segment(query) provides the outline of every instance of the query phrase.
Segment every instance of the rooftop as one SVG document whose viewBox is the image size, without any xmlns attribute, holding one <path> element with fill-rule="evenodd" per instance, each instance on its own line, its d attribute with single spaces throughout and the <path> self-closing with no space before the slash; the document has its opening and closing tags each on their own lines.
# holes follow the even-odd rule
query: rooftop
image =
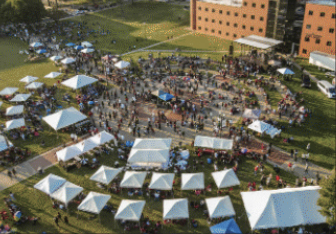
<svg viewBox="0 0 336 234">
<path fill-rule="evenodd" d="M 231 6 L 236 7 L 241 7 L 242 5 L 242 0 L 200 0 L 198 1 L 204 2 L 216 4 Z"/>
<path fill-rule="evenodd" d="M 336 4 L 335 0 L 310 0 L 306 2 L 312 4 L 324 5 L 331 6 L 335 7 L 336 5 Z"/>
</svg>

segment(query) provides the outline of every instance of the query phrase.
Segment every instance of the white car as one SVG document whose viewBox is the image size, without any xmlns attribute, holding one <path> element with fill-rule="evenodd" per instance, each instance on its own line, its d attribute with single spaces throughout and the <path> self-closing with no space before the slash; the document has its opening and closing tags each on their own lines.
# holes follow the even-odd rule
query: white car
<svg viewBox="0 0 336 234">
<path fill-rule="evenodd" d="M 317 87 L 325 94 L 326 94 L 328 98 L 335 98 L 336 96 L 335 90 L 335 86 L 331 84 L 328 81 L 322 80 L 317 83 Z"/>
</svg>

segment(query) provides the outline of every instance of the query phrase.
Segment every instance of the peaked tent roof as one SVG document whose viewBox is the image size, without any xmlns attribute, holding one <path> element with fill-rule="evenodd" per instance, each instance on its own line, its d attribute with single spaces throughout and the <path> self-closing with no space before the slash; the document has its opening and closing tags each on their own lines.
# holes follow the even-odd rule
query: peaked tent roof
<svg viewBox="0 0 336 234">
<path fill-rule="evenodd" d="M 239 227 L 233 218 L 224 221 L 211 227 L 210 228 L 211 233 L 214 234 L 240 234 L 242 233 Z"/>
<path fill-rule="evenodd" d="M 132 149 L 170 149 L 170 146 L 172 142 L 172 139 L 170 138 L 159 138 L 149 139 L 141 138 L 137 138 L 134 143 Z"/>
<path fill-rule="evenodd" d="M 157 90 L 151 93 L 151 94 L 158 97 L 166 93 L 167 92 L 165 92 L 162 90 Z"/>
<path fill-rule="evenodd" d="M 21 119 L 14 119 L 6 122 L 6 131 L 13 129 L 19 128 L 23 126 L 25 126 L 25 122 L 24 118 L 19 118 Z"/>
<path fill-rule="evenodd" d="M 175 174 L 173 173 L 155 173 L 154 171 L 149 187 L 150 189 L 167 190 L 171 190 L 173 186 L 173 182 Z"/>
<path fill-rule="evenodd" d="M 70 182 L 66 181 L 62 186 L 50 195 L 53 198 L 63 203 L 67 204 L 73 199 L 80 193 L 83 191 L 83 188 L 74 184 Z"/>
<path fill-rule="evenodd" d="M 128 162 L 131 163 L 166 163 L 169 159 L 169 150 L 167 149 L 150 149 L 152 150 L 144 149 L 132 149 L 128 158 Z"/>
<path fill-rule="evenodd" d="M 1 152 L 8 149 L 14 145 L 8 140 L 6 142 L 6 138 L 4 136 L 0 135 L 0 152 Z"/>
<path fill-rule="evenodd" d="M 133 200 L 122 200 L 117 212 L 114 217 L 117 220 L 121 219 L 122 220 L 135 221 L 139 221 L 141 217 L 142 212 L 146 202 L 145 201 Z"/>
<path fill-rule="evenodd" d="M 102 165 L 90 178 L 90 180 L 96 181 L 107 185 L 108 184 L 121 172 L 123 168 L 115 168 L 109 167 Z"/>
<path fill-rule="evenodd" d="M 261 112 L 261 110 L 259 109 L 252 109 L 246 108 L 242 116 L 244 118 L 253 119 L 257 119 L 255 120 L 259 119 Z"/>
<path fill-rule="evenodd" d="M 270 126 L 270 125 L 262 121 L 256 120 L 258 121 L 255 121 L 251 124 L 248 126 L 248 128 L 260 133 L 262 133 L 266 131 Z"/>
<path fill-rule="evenodd" d="M 89 138 L 90 139 L 87 139 L 78 143 L 75 145 L 81 152 L 82 153 L 88 152 L 89 151 L 93 149 L 99 145 L 94 142 Z"/>
<path fill-rule="evenodd" d="M 70 57 L 66 58 L 62 60 L 61 59 L 61 63 L 66 64 L 70 64 L 75 62 L 77 61 L 73 58 Z"/>
<path fill-rule="evenodd" d="M 287 68 L 280 68 L 276 70 L 281 74 L 286 75 L 294 75 L 295 74 L 291 69 Z"/>
<path fill-rule="evenodd" d="M 189 218 L 188 205 L 188 201 L 185 197 L 184 199 L 165 199 L 163 202 L 163 218 L 164 220 L 169 219 L 182 219 Z"/>
<path fill-rule="evenodd" d="M 11 102 L 23 102 L 27 101 L 32 94 L 30 93 L 26 94 L 20 94 L 14 95 L 16 96 L 9 101 Z"/>
<path fill-rule="evenodd" d="M 90 42 L 86 41 L 85 41 L 81 43 L 82 46 L 87 47 L 92 47 L 93 46 Z"/>
<path fill-rule="evenodd" d="M 214 179 L 216 184 L 219 189 L 222 188 L 230 187 L 238 185 L 240 185 L 240 182 L 233 169 L 227 169 L 229 170 L 225 170 L 214 172 L 211 173 L 213 178 Z"/>
<path fill-rule="evenodd" d="M 53 174 L 49 174 L 49 175 L 34 185 L 34 188 L 39 190 L 49 195 L 56 191 L 59 188 L 67 181 L 63 178 Z"/>
<path fill-rule="evenodd" d="M 60 56 L 57 55 L 55 56 L 50 57 L 50 60 L 55 61 L 57 61 L 63 58 L 64 57 Z"/>
<path fill-rule="evenodd" d="M 147 173 L 145 172 L 127 171 L 126 172 L 124 175 L 123 179 L 120 184 L 120 187 L 125 188 L 141 188 L 143 185 Z"/>
<path fill-rule="evenodd" d="M 30 46 L 31 47 L 35 48 L 43 46 L 43 44 L 39 42 L 33 42 L 35 43 L 31 43 Z"/>
<path fill-rule="evenodd" d="M 181 189 L 184 190 L 191 190 L 204 189 L 204 173 L 202 172 L 200 173 L 182 173 L 181 184 Z"/>
<path fill-rule="evenodd" d="M 80 204 L 77 209 L 80 210 L 96 214 L 99 214 L 106 204 L 111 197 L 110 195 L 103 194 L 94 192 L 90 192 L 87 196 Z"/>
<path fill-rule="evenodd" d="M 14 87 L 6 87 L 6 88 L 0 91 L 0 96 L 11 95 L 15 93 L 16 91 L 17 93 L 18 88 Z"/>
<path fill-rule="evenodd" d="M 37 89 L 43 86 L 45 84 L 41 82 L 33 82 L 31 83 L 24 88 L 29 89 Z"/>
<path fill-rule="evenodd" d="M 24 110 L 24 106 L 22 105 L 18 105 L 16 106 L 12 106 L 7 108 L 6 111 L 6 116 L 21 114 L 22 114 Z"/>
<path fill-rule="evenodd" d="M 71 88 L 74 89 L 78 89 L 96 82 L 98 81 L 97 79 L 83 75 L 77 75 L 69 79 L 62 82 L 61 84 Z"/>
<path fill-rule="evenodd" d="M 201 147 L 217 149 L 222 149 L 231 150 L 233 146 L 233 140 L 229 139 L 224 139 L 212 137 L 202 136 L 196 136 L 194 144 L 194 146 Z"/>
<path fill-rule="evenodd" d="M 82 154 L 81 150 L 77 147 L 74 145 L 72 145 L 56 152 L 57 157 L 58 161 L 62 161 L 61 160 L 65 162 L 73 158 L 74 158 L 79 155 Z"/>
<path fill-rule="evenodd" d="M 130 66 L 130 63 L 126 61 L 120 61 L 115 64 L 113 65 L 119 69 L 124 69 Z"/>
<path fill-rule="evenodd" d="M 82 49 L 81 52 L 84 53 L 91 53 L 95 51 L 93 48 L 84 48 L 86 49 Z"/>
<path fill-rule="evenodd" d="M 61 75 L 63 73 L 56 72 L 52 72 L 43 77 L 46 78 L 55 78 Z"/>
<path fill-rule="evenodd" d="M 94 143 L 99 144 L 97 145 L 103 144 L 107 142 L 110 142 L 112 140 L 116 141 L 115 137 L 111 134 L 105 131 L 103 131 L 99 133 L 90 138 Z"/>
<path fill-rule="evenodd" d="M 168 93 L 164 93 L 164 94 L 159 95 L 159 98 L 165 101 L 168 101 L 172 99 L 173 97 L 174 99 L 174 96 Z"/>
<path fill-rule="evenodd" d="M 27 76 L 23 78 L 19 81 L 21 82 L 30 83 L 38 79 L 38 77 L 28 76 Z"/>
<path fill-rule="evenodd" d="M 236 214 L 235 212 L 229 196 L 225 196 L 223 197 L 208 198 L 206 199 L 205 200 L 208 210 L 209 216 L 211 219 L 214 218 L 224 217 L 233 216 Z"/>
<path fill-rule="evenodd" d="M 251 192 L 241 192 L 241 194 L 249 221 L 252 230 L 259 229 L 280 228 L 304 225 L 309 225 L 318 224 L 326 222 L 326 218 L 319 213 L 320 208 L 317 204 L 317 201 L 320 196 L 318 191 L 321 187 L 317 186 L 307 186 L 309 187 L 293 188 L 289 188 L 274 190 L 267 190 Z"/>
<path fill-rule="evenodd" d="M 79 111 L 73 107 L 71 107 L 57 112 L 53 114 L 43 117 L 43 120 L 49 124 L 53 129 L 58 130 L 83 120 L 87 118 L 86 116 Z"/>
</svg>

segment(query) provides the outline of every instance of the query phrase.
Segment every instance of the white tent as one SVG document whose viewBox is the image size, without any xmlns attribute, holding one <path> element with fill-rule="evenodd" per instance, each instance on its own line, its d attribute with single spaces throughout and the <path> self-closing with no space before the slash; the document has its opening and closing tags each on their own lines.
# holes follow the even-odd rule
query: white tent
<svg viewBox="0 0 336 234">
<path fill-rule="evenodd" d="M 87 196 L 80 204 L 77 209 L 83 211 L 92 213 L 97 214 L 99 214 L 111 197 L 110 195 L 103 194 L 94 192 L 90 192 Z"/>
<path fill-rule="evenodd" d="M 114 217 L 115 220 L 120 220 L 135 221 L 139 221 L 141 217 L 142 212 L 146 202 L 145 201 L 133 200 L 122 200 L 122 201 Z"/>
<path fill-rule="evenodd" d="M 69 202 L 73 199 L 80 193 L 83 191 L 83 188 L 74 184 L 70 182 L 66 181 L 62 186 L 50 195 L 52 198 L 57 200 L 63 203 L 67 206 Z"/>
<path fill-rule="evenodd" d="M 194 144 L 194 146 L 208 148 L 226 150 L 231 150 L 233 146 L 233 140 L 228 139 L 224 139 L 212 137 L 200 136 L 196 136 Z"/>
<path fill-rule="evenodd" d="M 41 88 L 44 84 L 45 83 L 39 82 L 33 82 L 31 83 L 24 88 L 29 89 L 37 89 Z"/>
<path fill-rule="evenodd" d="M 94 142 L 89 138 L 90 139 L 87 139 L 76 144 L 75 146 L 83 153 L 87 152 L 93 149 L 99 145 Z"/>
<path fill-rule="evenodd" d="M 294 75 L 295 73 L 291 70 L 288 68 L 281 68 L 277 69 L 278 72 L 283 75 Z"/>
<path fill-rule="evenodd" d="M 276 60 L 270 60 L 268 63 L 268 64 L 273 66 L 276 67 L 280 67 L 282 64 L 280 61 Z"/>
<path fill-rule="evenodd" d="M 49 174 L 49 175 L 34 185 L 34 188 L 39 190 L 49 195 L 51 194 L 61 187 L 66 181 L 64 178 L 57 176 L 53 174 Z"/>
<path fill-rule="evenodd" d="M 224 170 L 211 173 L 214 180 L 218 188 L 218 189 L 240 185 L 240 182 L 233 169 L 227 169 L 229 170 Z"/>
<path fill-rule="evenodd" d="M 189 218 L 188 205 L 188 200 L 186 199 L 165 199 L 163 202 L 163 219 L 165 220 L 169 219 L 173 220 L 180 219 L 187 219 Z"/>
<path fill-rule="evenodd" d="M 66 58 L 61 61 L 62 64 L 70 64 L 75 62 L 77 61 L 73 58 L 69 57 L 70 58 Z"/>
<path fill-rule="evenodd" d="M 307 186 L 309 187 L 293 188 L 289 188 L 274 190 L 268 190 L 249 192 L 241 192 L 241 194 L 249 222 L 252 230 L 258 229 L 281 228 L 305 225 L 309 225 L 325 223 L 327 219 L 318 212 L 321 208 L 317 205 L 317 201 L 320 196 L 318 191 L 321 187 L 317 186 Z"/>
<path fill-rule="evenodd" d="M 52 78 L 52 79 L 57 77 L 61 75 L 62 75 L 62 73 L 56 72 L 52 72 L 43 77 L 46 78 Z"/>
<path fill-rule="evenodd" d="M 164 163 L 168 162 L 169 158 L 169 150 L 167 149 L 155 149 L 151 150 L 141 149 L 132 149 L 128 158 L 128 163 L 147 163 L 149 164 L 154 163 L 152 164 L 159 163 Z"/>
<path fill-rule="evenodd" d="M 80 44 L 84 47 L 92 47 L 93 45 L 89 42 L 85 41 Z"/>
<path fill-rule="evenodd" d="M 181 189 L 184 190 L 193 190 L 204 189 L 204 174 L 203 172 L 201 173 L 182 173 L 181 184 Z"/>
<path fill-rule="evenodd" d="M 95 51 L 94 49 L 90 48 L 86 48 L 80 51 L 83 53 L 91 53 Z"/>
<path fill-rule="evenodd" d="M 115 145 L 117 145 L 117 142 L 114 136 L 111 134 L 105 131 L 103 131 L 99 133 L 90 138 L 93 142 L 99 145 L 104 144 L 113 140 Z"/>
<path fill-rule="evenodd" d="M 24 110 L 24 106 L 22 105 L 18 105 L 16 106 L 12 106 L 7 108 L 6 111 L 6 116 L 8 116 L 22 114 Z"/>
<path fill-rule="evenodd" d="M 31 43 L 30 46 L 31 47 L 35 48 L 43 46 L 43 44 L 39 42 L 33 42 L 35 43 Z"/>
<path fill-rule="evenodd" d="M 83 153 L 82 152 L 79 148 L 74 145 L 72 145 L 56 152 L 56 154 L 58 161 L 63 161 L 65 162 L 69 160 L 74 158 L 79 155 Z"/>
<path fill-rule="evenodd" d="M 19 81 L 21 82 L 30 83 L 38 79 L 38 77 L 28 76 L 27 76 L 23 78 Z"/>
<path fill-rule="evenodd" d="M 4 136 L 0 135 L 0 152 L 1 152 L 8 149 L 12 147 L 13 145 L 10 141 L 6 140 L 6 138 Z"/>
<path fill-rule="evenodd" d="M 259 119 L 261 112 L 261 110 L 259 109 L 250 109 L 246 108 L 242 116 L 243 118 L 252 119 L 257 119 L 255 120 Z"/>
<path fill-rule="evenodd" d="M 266 131 L 270 126 L 270 125 L 262 121 L 256 120 L 258 121 L 255 121 L 247 127 L 250 129 L 257 132 L 262 133 Z"/>
<path fill-rule="evenodd" d="M 12 95 L 13 94 L 16 92 L 17 92 L 18 88 L 14 87 L 7 87 L 1 91 L 0 92 L 0 96 Z"/>
<path fill-rule="evenodd" d="M 62 56 L 57 56 L 59 55 L 50 57 L 50 60 L 54 61 L 58 61 L 58 60 L 62 59 Z"/>
<path fill-rule="evenodd" d="M 173 186 L 173 182 L 175 174 L 173 173 L 153 173 L 151 181 L 149 187 L 149 189 L 167 190 L 171 190 Z"/>
<path fill-rule="evenodd" d="M 121 172 L 123 168 L 113 168 L 102 165 L 89 179 L 97 182 L 102 183 L 107 185 L 108 184 Z"/>
<path fill-rule="evenodd" d="M 243 38 L 240 38 L 234 41 L 234 42 L 245 45 L 261 49 L 269 49 L 273 47 L 277 46 L 283 43 L 283 41 L 281 41 L 270 38 L 263 37 L 255 35 L 251 35 Z"/>
<path fill-rule="evenodd" d="M 205 200 L 208 210 L 209 217 L 212 219 L 215 218 L 228 217 L 233 216 L 236 214 L 232 204 L 229 196 L 225 196 L 223 197 L 208 198 L 206 199 Z"/>
<path fill-rule="evenodd" d="M 126 61 L 121 61 L 117 62 L 114 66 L 119 69 L 124 69 L 130 66 L 130 63 Z"/>
<path fill-rule="evenodd" d="M 172 139 L 170 138 L 161 138 L 149 139 L 145 139 L 137 138 L 134 143 L 132 149 L 170 149 L 171 143 L 172 143 Z"/>
<path fill-rule="evenodd" d="M 57 112 L 53 114 L 43 117 L 43 120 L 49 124 L 53 129 L 58 130 L 78 122 L 83 120 L 87 118 L 86 116 L 79 111 L 73 107 L 71 107 Z"/>
<path fill-rule="evenodd" d="M 309 63 L 328 70 L 335 71 L 336 58 L 335 54 L 329 54 L 318 51 L 314 51 L 310 53 Z"/>
<path fill-rule="evenodd" d="M 30 93 L 28 94 L 18 94 L 13 98 L 9 101 L 11 102 L 24 102 L 28 100 L 31 95 Z"/>
<path fill-rule="evenodd" d="M 12 129 L 21 128 L 19 127 L 25 126 L 25 122 L 24 118 L 19 118 L 21 119 L 14 119 L 6 122 L 6 129 L 4 130 L 8 131 Z"/>
<path fill-rule="evenodd" d="M 147 173 L 145 172 L 127 171 L 126 172 L 124 175 L 123 179 L 120 184 L 120 187 L 125 188 L 141 188 L 143 185 Z"/>
<path fill-rule="evenodd" d="M 78 89 L 96 82 L 98 81 L 97 79 L 83 75 L 76 75 L 76 76 L 62 82 L 61 84 L 71 88 L 74 89 Z"/>
</svg>

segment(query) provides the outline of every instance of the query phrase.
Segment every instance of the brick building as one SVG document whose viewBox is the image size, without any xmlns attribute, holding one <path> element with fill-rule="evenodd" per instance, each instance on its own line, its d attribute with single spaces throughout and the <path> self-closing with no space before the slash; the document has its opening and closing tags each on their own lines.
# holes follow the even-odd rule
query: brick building
<svg viewBox="0 0 336 234">
<path fill-rule="evenodd" d="M 306 57 L 310 57 L 310 52 L 317 51 L 323 52 L 329 54 L 335 55 L 335 37 L 336 23 L 335 2 L 329 1 L 309 1 L 306 5 L 305 13 L 302 31 L 300 43 L 299 56 Z"/>
</svg>

